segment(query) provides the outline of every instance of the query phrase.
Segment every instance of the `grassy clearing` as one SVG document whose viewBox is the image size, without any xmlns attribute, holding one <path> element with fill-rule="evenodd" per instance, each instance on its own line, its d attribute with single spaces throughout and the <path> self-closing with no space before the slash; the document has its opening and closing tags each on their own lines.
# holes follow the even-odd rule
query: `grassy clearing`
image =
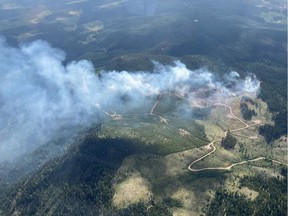
<svg viewBox="0 0 288 216">
<path fill-rule="evenodd" d="M 216 190 L 221 184 L 225 178 L 224 172 L 214 172 L 192 173 L 187 170 L 187 165 L 190 161 L 189 157 L 196 157 L 201 151 L 197 149 L 194 149 L 168 155 L 164 157 L 155 155 L 136 155 L 126 158 L 118 171 L 116 179 L 116 191 L 122 185 L 130 185 L 127 187 L 121 187 L 123 196 L 121 200 L 128 199 L 124 198 L 126 193 L 131 193 L 129 187 L 134 188 L 139 187 L 135 184 L 139 184 L 134 178 L 140 176 L 148 182 L 148 185 L 151 185 L 149 196 L 152 194 L 157 200 L 161 200 L 166 197 L 170 197 L 180 202 L 182 206 L 180 207 L 170 209 L 176 215 L 181 215 L 188 212 L 193 213 L 193 215 L 199 215 L 203 209 L 208 203 L 211 198 L 211 191 Z M 131 200 L 139 200 L 136 193 Z M 120 201 L 121 205 L 126 205 L 124 201 Z M 147 183 L 143 187 L 147 189 Z"/>
<path fill-rule="evenodd" d="M 172 198 L 176 199 L 177 200 L 181 201 L 181 202 L 183 206 L 182 212 L 184 208 L 185 209 L 189 209 L 191 208 L 191 204 L 193 204 L 193 200 L 194 202 L 196 198 L 194 193 L 192 192 L 194 191 L 189 191 L 188 189 L 184 188 L 180 188 L 172 194 Z"/>
<path fill-rule="evenodd" d="M 149 202 L 149 198 L 152 194 L 150 190 L 150 186 L 147 180 L 142 177 L 141 177 L 140 173 L 133 173 L 133 174 L 119 184 L 115 186 L 115 193 L 113 197 L 113 205 L 117 207 L 118 208 L 124 208 L 130 205 L 141 201 L 145 202 Z"/>
<path fill-rule="evenodd" d="M 173 216 L 190 216 L 191 214 L 192 213 L 184 209 L 180 208 L 176 208 L 172 210 L 172 212 Z"/>
<path fill-rule="evenodd" d="M 248 199 L 252 200 L 252 201 L 256 199 L 259 193 L 260 192 L 251 189 L 247 187 L 240 187 L 240 185 L 239 181 L 240 177 L 236 175 L 232 175 L 231 173 L 227 179 L 225 186 L 226 189 L 231 192 L 236 192 L 240 194 L 242 194 Z"/>
<path fill-rule="evenodd" d="M 274 157 L 280 161 L 284 163 L 288 164 L 288 160 L 287 156 L 288 148 L 287 137 L 282 137 L 271 145 L 271 150 Z"/>
</svg>

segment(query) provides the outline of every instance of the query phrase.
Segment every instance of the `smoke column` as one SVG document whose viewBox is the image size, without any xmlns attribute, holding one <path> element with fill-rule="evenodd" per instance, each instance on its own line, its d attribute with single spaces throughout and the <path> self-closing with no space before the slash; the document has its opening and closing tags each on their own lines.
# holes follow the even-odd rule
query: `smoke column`
<svg viewBox="0 0 288 216">
<path fill-rule="evenodd" d="M 257 92 L 259 88 L 259 83 L 254 76 L 249 76 L 244 80 L 240 80 L 238 72 L 232 72 L 226 76 L 225 81 L 234 83 L 233 89 L 227 89 L 221 81 L 216 81 L 212 73 L 205 69 L 201 69 L 194 71 L 187 69 L 185 65 L 176 61 L 174 66 L 165 66 L 155 63 L 155 70 L 151 73 L 139 72 L 129 73 L 124 71 L 120 72 L 113 71 L 96 74 L 92 65 L 89 61 L 83 60 L 78 62 L 74 61 L 64 65 L 65 55 L 63 51 L 52 47 L 44 41 L 37 41 L 14 48 L 6 44 L 5 40 L 0 38 L 0 156 L 0 162 L 16 159 L 26 153 L 32 152 L 40 146 L 60 136 L 71 133 L 76 128 L 87 127 L 104 119 L 104 111 L 114 110 L 118 112 L 130 112 L 141 107 L 152 104 L 159 93 L 167 91 L 180 91 L 188 93 L 194 89 L 204 88 L 221 89 L 223 94 L 239 94 L 244 92 L 253 93 Z"/>
</svg>

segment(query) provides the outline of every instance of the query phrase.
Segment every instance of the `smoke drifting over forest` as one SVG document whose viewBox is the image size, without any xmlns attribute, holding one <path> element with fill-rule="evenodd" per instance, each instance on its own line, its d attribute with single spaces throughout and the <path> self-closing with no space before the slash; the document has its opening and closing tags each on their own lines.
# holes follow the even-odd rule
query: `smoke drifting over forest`
<svg viewBox="0 0 288 216">
<path fill-rule="evenodd" d="M 17 158 L 23 154 L 31 152 L 40 146 L 55 138 L 71 132 L 76 128 L 86 127 L 103 120 L 105 116 L 104 112 L 109 112 L 113 110 L 120 112 L 128 112 L 153 103 L 160 92 L 174 91 L 181 92 L 193 98 L 193 94 L 188 94 L 201 88 L 215 89 L 216 93 L 208 96 L 212 98 L 225 96 L 233 94 L 254 93 L 259 90 L 259 82 L 252 74 L 241 81 L 238 72 L 232 72 L 224 77 L 225 81 L 217 81 L 212 73 L 205 69 L 201 69 L 194 71 L 187 69 L 185 65 L 176 61 L 174 66 L 165 66 L 155 63 L 155 70 L 151 73 L 139 72 L 129 73 L 124 71 L 120 72 L 113 71 L 96 74 L 92 63 L 85 60 L 71 62 L 64 66 L 65 55 L 63 51 L 52 47 L 44 41 L 36 41 L 32 43 L 22 45 L 18 48 L 9 47 L 3 38 L 0 41 L 0 133 L 0 162 Z M 227 83 L 231 86 L 226 88 Z"/>
</svg>

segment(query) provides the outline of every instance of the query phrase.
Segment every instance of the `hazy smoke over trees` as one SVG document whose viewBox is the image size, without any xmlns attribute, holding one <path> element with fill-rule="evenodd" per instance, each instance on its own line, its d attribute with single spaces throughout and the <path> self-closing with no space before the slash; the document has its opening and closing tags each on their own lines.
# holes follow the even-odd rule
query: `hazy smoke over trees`
<svg viewBox="0 0 288 216">
<path fill-rule="evenodd" d="M 53 48 L 46 42 L 38 41 L 28 44 L 22 45 L 18 48 L 13 48 L 6 44 L 5 39 L 0 39 L 0 129 L 0 162 L 16 158 L 33 150 L 56 137 L 71 132 L 73 128 L 86 127 L 103 119 L 105 111 L 129 112 L 143 106 L 148 106 L 153 103 L 159 93 L 173 90 L 188 94 L 196 89 L 202 88 L 221 89 L 221 95 L 238 94 L 244 91 L 253 93 L 259 89 L 259 83 L 254 76 L 248 76 L 245 80 L 241 80 L 236 72 L 232 72 L 225 77 L 226 83 L 232 83 L 234 88 L 226 88 L 222 82 L 216 81 L 212 73 L 205 69 L 200 69 L 193 72 L 180 62 L 175 62 L 175 66 L 163 66 L 156 63 L 153 73 L 136 72 L 132 73 L 115 71 L 96 74 L 92 64 L 85 60 L 63 64 L 65 53 L 59 49 Z"/>
</svg>

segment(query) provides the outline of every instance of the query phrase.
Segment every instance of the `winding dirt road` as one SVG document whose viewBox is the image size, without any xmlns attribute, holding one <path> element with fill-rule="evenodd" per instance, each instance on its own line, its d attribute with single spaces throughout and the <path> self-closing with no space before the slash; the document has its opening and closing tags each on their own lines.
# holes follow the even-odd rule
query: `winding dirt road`
<svg viewBox="0 0 288 216">
<path fill-rule="evenodd" d="M 210 167 L 202 168 L 198 169 L 192 168 L 193 165 L 200 161 L 204 159 L 215 152 L 217 148 L 215 147 L 214 143 L 219 142 L 221 142 L 221 138 L 220 140 L 214 140 L 207 145 L 206 148 L 211 149 L 212 146 L 212 151 L 211 151 L 206 154 L 195 160 L 190 164 L 189 163 L 188 169 L 193 172 L 197 172 L 207 170 L 231 170 L 234 166 L 246 164 L 246 163 L 258 161 L 263 160 L 269 160 L 275 163 L 276 163 L 288 166 L 285 163 L 275 160 L 264 157 L 258 157 L 253 159 L 245 160 L 240 162 L 234 163 L 226 167 Z M 230 113 L 233 118 L 244 124 L 244 127 L 237 128 L 228 131 L 233 132 L 238 132 L 249 128 L 261 124 L 261 121 L 258 121 L 254 124 L 249 125 L 244 121 L 238 117 L 233 113 L 232 107 L 226 104 L 217 102 L 219 103 L 214 103 L 213 106 L 222 106 L 228 108 Z M 163 93 L 158 96 L 158 97 L 150 112 L 150 115 L 154 115 L 159 117 L 163 122 L 172 127 L 175 128 L 174 126 L 168 123 L 166 119 L 159 115 L 154 113 L 154 111 L 158 104 L 161 98 L 164 93 Z M 190 100 L 180 95 L 176 94 L 175 96 L 190 101 Z M 228 130 L 224 132 L 224 137 L 226 137 L 227 136 Z M 251 137 L 246 137 L 249 138 Z"/>
<path fill-rule="evenodd" d="M 209 149 L 211 145 L 213 148 L 213 150 L 212 151 L 197 159 L 192 162 L 188 167 L 189 170 L 193 172 L 197 172 L 207 170 L 231 170 L 231 168 L 235 166 L 257 161 L 262 160 L 270 160 L 273 162 L 280 164 L 286 165 L 288 165 L 281 162 L 263 157 L 258 157 L 254 159 L 251 159 L 232 164 L 226 167 L 209 167 L 205 168 L 197 169 L 192 168 L 193 165 L 198 162 L 209 156 L 211 154 L 215 152 L 216 150 L 216 148 L 214 144 L 215 142 L 219 142 L 222 140 L 215 140 L 213 141 L 206 146 L 208 147 Z M 246 126 L 239 128 L 230 130 L 230 132 L 232 132 L 241 131 L 253 126 L 255 126 L 261 124 L 261 122 L 260 121 L 254 124 L 249 125 L 241 119 L 234 115 L 234 114 L 231 107 L 225 104 L 221 103 L 215 103 L 214 106 L 223 106 L 228 108 L 232 117 L 237 120 L 244 124 Z M 228 132 L 228 131 L 225 131 L 225 136 L 224 136 L 225 138 Z"/>
</svg>

